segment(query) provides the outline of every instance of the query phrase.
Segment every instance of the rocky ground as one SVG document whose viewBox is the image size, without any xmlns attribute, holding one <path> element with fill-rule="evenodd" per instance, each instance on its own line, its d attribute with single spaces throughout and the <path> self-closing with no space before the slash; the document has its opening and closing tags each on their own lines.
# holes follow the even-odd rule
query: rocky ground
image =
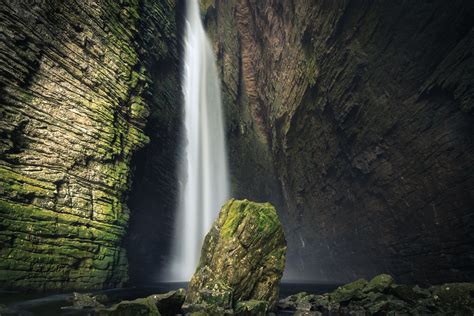
<svg viewBox="0 0 474 316">
<path fill-rule="evenodd" d="M 276 315 L 318 316 L 327 315 L 440 315 L 474 315 L 474 283 L 451 283 L 424 288 L 417 285 L 408 285 L 396 284 L 390 275 L 381 274 L 369 281 L 361 279 L 339 287 L 332 292 L 319 295 L 303 292 L 281 299 L 274 310 L 270 310 L 268 302 L 255 300 L 243 301 L 236 304 L 233 309 L 229 309 L 224 312 L 210 309 L 202 310 L 186 311 L 182 309 L 186 294 L 185 290 L 181 289 L 163 294 L 156 294 L 141 298 L 118 301 L 111 296 L 104 294 L 86 294 L 74 293 L 68 296 L 67 300 L 61 310 L 51 311 L 50 315 L 64 315 L 68 313 L 77 315 L 124 316 L 147 315 L 213 315 L 217 316 L 226 315 L 247 315 L 251 316 Z M 3 306 L 0 310 L 0 315 L 28 315 L 23 312 L 16 311 Z"/>
<path fill-rule="evenodd" d="M 288 297 L 279 301 L 278 309 L 295 311 L 295 315 L 426 315 L 472 315 L 474 311 L 474 283 L 453 283 L 423 288 L 416 285 L 401 285 L 395 284 L 391 276 L 383 274 L 375 277 L 369 282 L 363 278 L 340 287 L 333 292 L 321 295 L 314 295 L 302 292 Z"/>
</svg>

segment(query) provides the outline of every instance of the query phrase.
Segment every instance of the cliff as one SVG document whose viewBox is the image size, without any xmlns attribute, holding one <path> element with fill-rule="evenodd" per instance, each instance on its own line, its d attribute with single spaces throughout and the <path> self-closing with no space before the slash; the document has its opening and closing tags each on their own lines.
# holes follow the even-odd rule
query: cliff
<svg viewBox="0 0 474 316">
<path fill-rule="evenodd" d="M 2 1 L 0 11 L 0 135 L 0 285 L 7 288 L 60 289 L 98 288 L 119 286 L 127 280 L 127 259 L 123 241 L 129 218 L 126 195 L 130 187 L 130 164 L 133 153 L 150 141 L 144 131 L 149 114 L 159 112 L 160 99 L 166 99 L 163 90 L 157 89 L 156 74 L 151 68 L 162 60 L 176 60 L 174 1 L 102 0 L 94 1 Z M 164 86 L 168 79 L 163 76 Z"/>
<path fill-rule="evenodd" d="M 249 195 L 254 200 L 274 199 L 284 223 L 289 244 L 288 278 L 311 278 L 321 281 L 349 281 L 361 276 L 370 277 L 380 272 L 389 272 L 402 282 L 433 282 L 473 280 L 474 273 L 472 245 L 474 241 L 472 212 L 474 179 L 473 120 L 473 3 L 469 1 L 404 2 L 400 1 L 294 1 L 218 0 L 208 8 L 206 19 L 219 61 L 226 105 L 232 174 L 237 197 Z"/>
</svg>

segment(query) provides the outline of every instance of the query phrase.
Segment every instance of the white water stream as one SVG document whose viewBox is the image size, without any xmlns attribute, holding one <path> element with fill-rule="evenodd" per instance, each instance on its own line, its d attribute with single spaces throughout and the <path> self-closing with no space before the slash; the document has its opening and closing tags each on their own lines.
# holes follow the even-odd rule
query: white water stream
<svg viewBox="0 0 474 316">
<path fill-rule="evenodd" d="M 185 112 L 184 118 L 185 138 L 183 145 L 183 161 L 181 162 L 179 178 L 181 183 L 180 201 L 175 226 L 171 262 L 163 278 L 170 281 L 189 281 L 195 269 L 199 259 L 202 242 L 222 206 L 229 196 L 228 172 L 221 99 L 220 86 L 214 55 L 201 20 L 198 0 L 186 0 L 186 13 L 183 94 L 184 92 Z"/>
</svg>

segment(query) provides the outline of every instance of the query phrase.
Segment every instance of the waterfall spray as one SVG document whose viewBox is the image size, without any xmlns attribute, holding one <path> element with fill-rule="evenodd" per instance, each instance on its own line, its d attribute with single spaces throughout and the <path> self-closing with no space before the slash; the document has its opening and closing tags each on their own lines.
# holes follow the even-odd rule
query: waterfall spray
<svg viewBox="0 0 474 316">
<path fill-rule="evenodd" d="M 163 278 L 174 281 L 188 281 L 192 275 L 198 262 L 203 239 L 217 215 L 221 206 L 228 198 L 229 193 L 228 174 L 220 89 L 220 85 L 213 52 L 201 21 L 198 0 L 186 0 L 186 13 L 183 93 L 185 105 L 184 125 L 185 131 L 185 138 L 183 146 L 183 161 L 181 162 L 179 178 L 181 183 L 180 198 L 177 217 L 175 223 L 175 230 L 172 249 L 172 256 L 170 266 Z"/>
</svg>

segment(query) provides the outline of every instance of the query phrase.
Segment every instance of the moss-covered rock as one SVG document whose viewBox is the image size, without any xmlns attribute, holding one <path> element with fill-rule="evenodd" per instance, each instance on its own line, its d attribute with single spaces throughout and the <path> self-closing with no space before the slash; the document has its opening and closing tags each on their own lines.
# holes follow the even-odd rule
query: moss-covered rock
<svg viewBox="0 0 474 316">
<path fill-rule="evenodd" d="M 174 37 L 174 2 L 141 0 L 113 1 L 100 0 L 93 3 L 62 1 L 15 2 L 3 7 L 0 28 L 6 32 L 0 39 L 0 83 L 2 90 L 0 99 L 0 287 L 46 290 L 90 289 L 121 286 L 127 279 L 127 260 L 123 240 L 129 218 L 126 197 L 131 182 L 130 161 L 133 153 L 149 141 L 144 132 L 149 106 L 146 96 L 150 94 L 150 67 L 147 59 L 162 60 L 169 54 L 165 40 Z M 155 44 L 164 48 L 160 50 L 144 45 L 144 37 L 152 32 L 156 37 Z M 168 16 L 159 15 L 159 20 L 147 18 L 164 8 L 172 13 Z"/>
<path fill-rule="evenodd" d="M 365 279 L 360 279 L 353 282 L 337 288 L 335 291 L 330 294 L 331 301 L 334 302 L 340 303 L 341 302 L 347 301 L 355 297 L 360 297 L 363 289 L 365 288 L 368 283 Z"/>
<path fill-rule="evenodd" d="M 152 296 L 145 298 L 141 298 L 131 301 L 124 301 L 117 304 L 108 309 L 104 309 L 97 311 L 97 316 L 159 316 L 161 315 L 158 309 Z"/>
<path fill-rule="evenodd" d="M 283 273 L 285 262 L 286 243 L 283 230 L 274 207 L 268 203 L 257 203 L 246 200 L 236 200 L 232 199 L 223 206 L 218 218 L 205 238 L 198 267 L 190 282 L 186 303 L 187 307 L 198 304 L 206 304 L 215 305 L 226 310 L 236 307 L 239 302 L 254 300 L 267 302 L 269 310 L 275 306 L 278 295 L 278 285 Z"/>
<path fill-rule="evenodd" d="M 184 289 L 177 289 L 179 290 L 169 292 L 164 294 L 157 294 L 149 296 L 145 298 L 141 298 L 130 301 L 123 301 L 106 309 L 97 309 L 97 315 L 102 316 L 133 316 L 138 315 L 149 316 L 172 315 L 179 314 L 180 310 L 185 298 L 185 293 Z"/>
<path fill-rule="evenodd" d="M 380 274 L 375 277 L 364 287 L 364 291 L 367 292 L 382 292 L 391 286 L 394 282 L 393 278 L 389 275 L 385 274 Z"/>
<path fill-rule="evenodd" d="M 284 310 L 291 310 L 310 313 L 314 311 L 334 315 L 454 315 L 471 315 L 474 311 L 474 303 L 472 294 L 474 293 L 474 283 L 456 283 L 446 284 L 425 289 L 415 286 L 394 284 L 391 276 L 383 274 L 375 277 L 369 282 L 363 279 L 339 287 L 331 293 L 320 295 L 314 295 L 303 292 L 288 297 L 279 301 L 278 308 Z"/>
<path fill-rule="evenodd" d="M 236 306 L 235 307 L 234 314 L 237 316 L 265 316 L 267 313 L 268 306 L 268 302 L 264 301 L 251 300 L 249 301 L 245 301 L 237 302 Z"/>
</svg>

